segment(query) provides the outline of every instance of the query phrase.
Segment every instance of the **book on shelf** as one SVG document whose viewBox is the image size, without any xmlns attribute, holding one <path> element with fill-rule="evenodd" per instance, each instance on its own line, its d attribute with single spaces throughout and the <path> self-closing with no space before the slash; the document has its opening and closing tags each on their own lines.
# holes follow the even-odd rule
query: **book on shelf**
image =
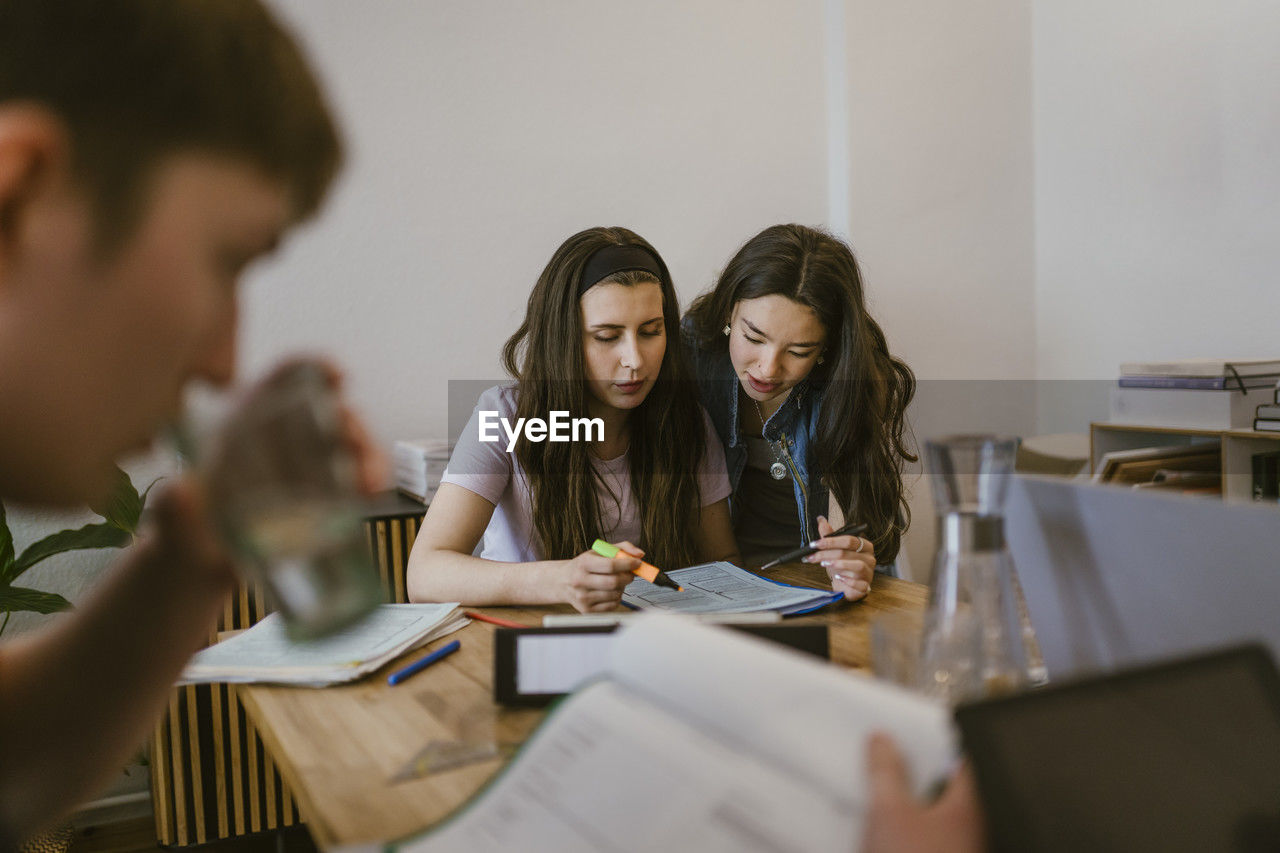
<svg viewBox="0 0 1280 853">
<path fill-rule="evenodd" d="M 1255 418 L 1252 427 L 1255 431 L 1280 432 L 1280 418 Z"/>
<path fill-rule="evenodd" d="M 765 851 L 856 850 L 861 842 L 871 794 L 866 772 L 865 742 L 872 731 L 886 731 L 903 750 L 914 794 L 920 797 L 946 775 L 958 748 L 946 707 L 937 702 L 766 641 L 670 615 L 649 615 L 625 626 L 614 640 L 605 674 L 556 705 L 503 772 L 473 800 L 435 830 L 388 848 L 406 853 L 459 850 L 480 853 L 536 848 L 561 851 L 634 850 Z"/>
<path fill-rule="evenodd" d="M 1222 492 L 1222 477 L 1218 470 L 1204 471 L 1173 470 L 1162 468 L 1157 470 L 1149 481 L 1134 483 L 1132 488 L 1140 490 L 1168 491 L 1186 495 L 1220 496 Z"/>
<path fill-rule="evenodd" d="M 1263 419 L 1280 419 L 1280 403 L 1273 402 L 1261 404 L 1255 408 L 1255 417 Z M 1280 390 L 1276 393 L 1280 396 Z"/>
<path fill-rule="evenodd" d="M 1232 378 L 1237 375 L 1244 377 L 1280 374 L 1280 359 L 1244 358 L 1231 359 L 1209 358 L 1146 362 L 1125 362 L 1120 365 L 1120 377 L 1140 376 L 1145 377 L 1189 377 Z"/>
<path fill-rule="evenodd" d="M 1212 474 L 1220 479 L 1221 467 L 1221 449 L 1218 442 L 1210 441 L 1183 445 L 1160 446 L 1111 451 L 1102 457 L 1094 474 L 1093 481 L 1099 483 L 1114 483 L 1130 485 L 1153 482 L 1158 475 L 1167 480 L 1177 473 L 1197 473 Z"/>
<path fill-rule="evenodd" d="M 1256 376 L 1224 377 L 1199 377 L 1144 375 L 1121 376 L 1117 382 L 1119 387 L 1214 390 L 1230 389 L 1238 391 L 1242 389 L 1262 387 L 1274 388 L 1280 380 L 1280 374 L 1264 374 Z"/>
<path fill-rule="evenodd" d="M 1254 422 L 1256 406 L 1275 400 L 1274 384 L 1249 388 L 1210 389 L 1112 386 L 1110 400 L 1110 423 L 1211 430 L 1246 429 Z"/>
</svg>

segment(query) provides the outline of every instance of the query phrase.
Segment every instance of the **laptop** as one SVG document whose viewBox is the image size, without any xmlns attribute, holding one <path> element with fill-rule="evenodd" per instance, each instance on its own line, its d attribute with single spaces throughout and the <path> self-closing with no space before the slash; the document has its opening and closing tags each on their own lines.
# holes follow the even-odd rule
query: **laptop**
<svg viewBox="0 0 1280 853">
<path fill-rule="evenodd" d="M 1264 647 L 1254 645 L 1047 687 L 1024 694 L 961 706 L 955 713 L 984 805 L 990 848 L 1000 851 L 1070 852 L 1151 851 L 1170 853 L 1213 851 L 1273 851 L 1280 848 L 1280 676 Z"/>
<path fill-rule="evenodd" d="M 1280 657 L 1280 511 L 1273 505 L 1228 504 L 1218 500 L 1161 494 L 1070 481 L 1014 476 L 1006 505 L 1006 534 L 1050 681 L 1236 644 L 1258 642 Z"/>
</svg>

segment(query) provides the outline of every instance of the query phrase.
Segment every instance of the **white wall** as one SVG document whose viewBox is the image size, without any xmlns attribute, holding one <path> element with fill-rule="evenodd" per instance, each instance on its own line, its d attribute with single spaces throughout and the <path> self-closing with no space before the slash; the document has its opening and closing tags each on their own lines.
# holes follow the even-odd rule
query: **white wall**
<svg viewBox="0 0 1280 853">
<path fill-rule="evenodd" d="M 821 222 L 827 209 L 822 0 L 781 4 L 766 0 L 635 3 L 351 2 L 344 0 L 275 0 L 313 54 L 349 134 L 350 164 L 323 218 L 255 277 L 246 299 L 245 365 L 254 370 L 295 347 L 327 348 L 348 368 L 353 393 L 382 441 L 444 432 L 447 379 L 502 378 L 497 352 L 519 323 L 532 284 L 558 244 L 573 232 L 594 225 L 628 225 L 650 240 L 667 259 L 684 302 L 705 288 L 742 240 L 777 221 Z"/>
<path fill-rule="evenodd" d="M 871 311 L 884 328 L 893 352 L 911 365 L 919 381 L 910 417 L 917 440 L 960 431 L 991 431 L 1025 435 L 1035 432 L 1035 341 L 1030 0 L 976 0 L 961 4 L 922 0 L 847 0 L 845 14 L 850 175 L 850 239 L 861 261 Z M 926 580 L 933 549 L 933 509 L 927 478 L 915 478 L 922 465 L 915 464 L 906 480 L 913 521 L 904 545 L 914 578 Z"/>
<path fill-rule="evenodd" d="M 975 0 L 968 2 L 849 0 L 847 16 L 851 182 L 851 238 L 863 266 L 872 307 L 894 346 L 922 379 L 1030 379 L 1035 377 L 1032 190 L 1030 12 L 1029 0 Z"/>
<path fill-rule="evenodd" d="M 1280 351 L 1280 286 L 1280 11 L 1272 0 L 1121 2 L 1115 0 L 1036 0 L 1034 14 L 1037 291 L 1037 350 L 1042 377 L 1112 379 L 1121 361 L 1206 356 L 1276 356 Z"/>
</svg>

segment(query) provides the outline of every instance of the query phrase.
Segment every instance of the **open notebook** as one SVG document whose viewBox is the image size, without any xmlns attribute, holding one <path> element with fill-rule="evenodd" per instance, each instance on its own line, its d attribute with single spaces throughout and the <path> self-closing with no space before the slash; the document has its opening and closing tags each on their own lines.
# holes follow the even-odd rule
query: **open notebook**
<svg viewBox="0 0 1280 853">
<path fill-rule="evenodd" d="M 249 629 L 197 653 L 182 674 L 179 684 L 218 682 L 243 683 L 261 682 L 307 686 L 322 686 L 354 680 L 374 671 L 401 654 L 459 629 L 469 623 L 457 603 L 439 604 L 384 604 L 363 621 L 335 635 L 317 640 L 301 642 L 288 639 L 279 614 L 271 614 Z"/>
<path fill-rule="evenodd" d="M 625 627 L 617 638 L 608 674 L 560 702 L 498 779 L 437 830 L 398 846 L 405 853 L 464 850 L 473 853 L 534 849 L 573 853 L 604 850 L 793 851 L 854 850 L 862 834 L 867 801 L 864 747 L 867 734 L 875 729 L 891 733 L 904 751 L 918 792 L 922 793 L 946 773 L 956 752 L 948 713 L 942 705 L 762 640 L 672 616 L 654 614 Z"/>
</svg>

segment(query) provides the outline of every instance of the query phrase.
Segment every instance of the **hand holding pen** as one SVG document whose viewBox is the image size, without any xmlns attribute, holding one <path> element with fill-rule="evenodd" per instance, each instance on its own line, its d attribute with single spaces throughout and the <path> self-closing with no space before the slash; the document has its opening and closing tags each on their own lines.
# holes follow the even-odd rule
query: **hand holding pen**
<svg viewBox="0 0 1280 853">
<path fill-rule="evenodd" d="M 825 517 L 819 516 L 818 521 L 819 538 L 807 546 L 788 553 L 761 567 L 761 572 L 782 563 L 797 560 L 820 564 L 826 569 L 834 591 L 841 592 L 850 600 L 859 600 L 868 593 L 876 564 L 873 543 L 859 535 L 867 530 L 866 523 L 850 523 L 835 531 Z"/>
<path fill-rule="evenodd" d="M 657 585 L 677 591 L 682 591 L 682 587 L 671 579 L 664 571 L 646 562 L 641 561 L 638 567 L 632 570 L 634 575 Z M 592 550 L 600 555 L 611 558 L 616 558 L 621 554 L 625 556 L 625 552 L 619 547 L 597 538 L 593 543 Z M 637 556 L 642 556 L 644 552 L 627 542 L 622 545 L 632 549 Z"/>
<path fill-rule="evenodd" d="M 569 560 L 557 564 L 559 573 L 560 597 L 581 613 L 598 612 L 616 609 L 621 603 L 622 591 L 634 577 L 632 573 L 643 564 L 638 557 L 644 553 L 629 542 L 622 542 L 621 552 L 611 558 L 591 550 L 586 551 Z"/>
</svg>

